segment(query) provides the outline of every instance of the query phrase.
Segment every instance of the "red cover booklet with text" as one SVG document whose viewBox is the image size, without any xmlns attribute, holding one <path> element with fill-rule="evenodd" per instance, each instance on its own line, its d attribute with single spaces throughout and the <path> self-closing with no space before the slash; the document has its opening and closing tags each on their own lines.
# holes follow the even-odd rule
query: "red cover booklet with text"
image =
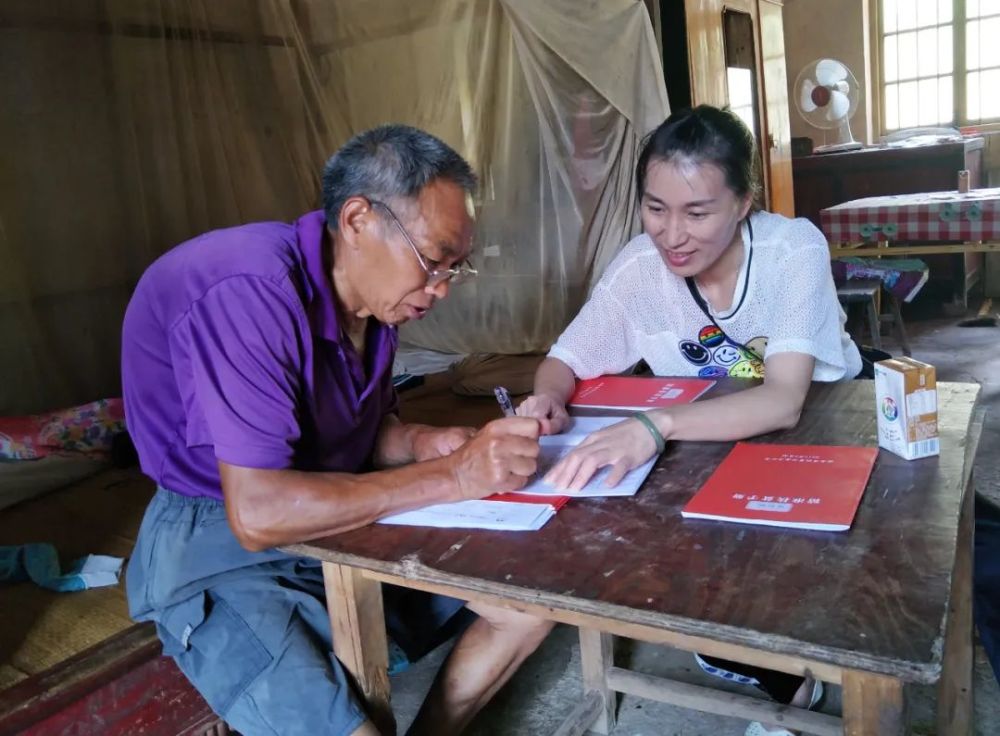
<svg viewBox="0 0 1000 736">
<path fill-rule="evenodd" d="M 576 390 L 568 402 L 570 406 L 577 407 L 638 410 L 642 411 L 693 402 L 716 383 L 712 380 L 699 378 L 670 378 L 623 376 L 603 376 L 592 379 L 578 381 Z"/>
<path fill-rule="evenodd" d="M 739 442 L 681 512 L 684 517 L 723 520 L 742 523 L 833 531 L 841 531 L 850 528 L 879 450 L 872 447 L 819 446 L 759 444 Z"/>
<path fill-rule="evenodd" d="M 570 500 L 570 496 L 544 495 L 536 495 L 523 493 L 509 492 L 495 493 L 482 499 L 486 501 L 521 503 L 532 503 L 552 506 L 554 511 L 558 511 Z"/>
</svg>

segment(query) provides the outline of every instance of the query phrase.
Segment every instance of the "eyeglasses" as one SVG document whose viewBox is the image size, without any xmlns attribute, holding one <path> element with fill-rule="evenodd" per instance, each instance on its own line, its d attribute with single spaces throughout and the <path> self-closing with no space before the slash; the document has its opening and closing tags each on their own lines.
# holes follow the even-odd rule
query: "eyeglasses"
<svg viewBox="0 0 1000 736">
<path fill-rule="evenodd" d="M 418 249 L 409 234 L 391 208 L 383 202 L 376 200 L 369 200 L 372 205 L 380 208 L 386 212 L 413 251 L 420 265 L 426 274 L 427 280 L 426 286 L 433 288 L 446 281 L 454 283 L 461 283 L 478 275 L 478 271 L 466 260 L 451 268 L 430 267 L 425 258 Z"/>
</svg>

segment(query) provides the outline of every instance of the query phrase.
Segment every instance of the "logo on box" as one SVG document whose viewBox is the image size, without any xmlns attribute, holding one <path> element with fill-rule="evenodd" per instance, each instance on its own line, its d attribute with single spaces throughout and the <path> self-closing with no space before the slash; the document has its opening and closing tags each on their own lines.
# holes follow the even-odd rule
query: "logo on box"
<svg viewBox="0 0 1000 736">
<path fill-rule="evenodd" d="M 892 397 L 887 396 L 883 398 L 881 405 L 881 410 L 884 417 L 889 421 L 895 421 L 898 416 L 898 407 Z"/>
</svg>

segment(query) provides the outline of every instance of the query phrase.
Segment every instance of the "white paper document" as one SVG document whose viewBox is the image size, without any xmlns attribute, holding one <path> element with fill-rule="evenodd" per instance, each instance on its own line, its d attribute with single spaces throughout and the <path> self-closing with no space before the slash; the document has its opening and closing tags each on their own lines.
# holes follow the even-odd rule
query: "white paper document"
<svg viewBox="0 0 1000 736">
<path fill-rule="evenodd" d="M 512 502 L 508 501 L 482 499 L 435 505 L 383 518 L 378 523 L 417 526 L 425 526 L 443 528 L 470 528 L 494 530 L 517 530 L 524 531 L 540 529 L 555 513 L 555 508 L 549 504 Z"/>
<path fill-rule="evenodd" d="M 539 529 L 557 512 L 554 505 L 535 501 L 523 503 L 511 500 L 481 499 L 453 503 L 439 504 L 382 518 L 379 523 L 387 524 L 449 528 L 466 528 L 525 531 Z M 536 478 L 519 493 L 537 496 L 571 497 L 624 496 L 634 495 L 650 472 L 656 458 L 629 472 L 615 488 L 608 488 L 602 485 L 610 470 L 602 469 L 580 492 L 572 493 L 557 489 L 541 481 L 541 477 L 561 458 L 593 432 L 623 420 L 623 417 L 577 417 L 565 433 L 540 438 L 541 450 Z"/>
</svg>

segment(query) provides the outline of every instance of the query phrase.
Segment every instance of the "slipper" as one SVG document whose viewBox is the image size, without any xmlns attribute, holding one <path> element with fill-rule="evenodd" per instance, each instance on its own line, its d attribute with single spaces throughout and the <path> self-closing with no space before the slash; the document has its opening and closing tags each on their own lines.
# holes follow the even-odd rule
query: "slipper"
<svg viewBox="0 0 1000 736">
<path fill-rule="evenodd" d="M 796 736 L 791 731 L 781 728 L 770 730 L 765 727 L 759 722 L 754 721 L 750 723 L 745 732 L 744 736 Z M 808 707 L 811 710 L 819 704 L 825 694 L 823 683 L 815 679 Z"/>
</svg>

